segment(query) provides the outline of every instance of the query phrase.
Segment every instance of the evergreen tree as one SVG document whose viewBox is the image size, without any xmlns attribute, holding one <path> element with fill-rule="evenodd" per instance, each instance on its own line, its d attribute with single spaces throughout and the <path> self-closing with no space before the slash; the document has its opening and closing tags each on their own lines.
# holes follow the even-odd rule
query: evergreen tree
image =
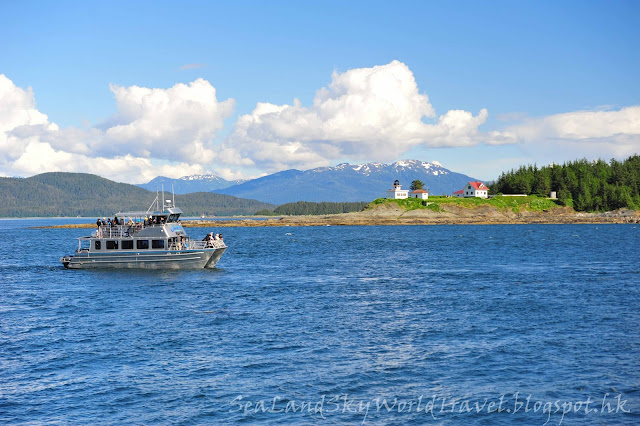
<svg viewBox="0 0 640 426">
<path fill-rule="evenodd" d="M 613 159 L 608 163 L 602 160 L 590 161 L 584 159 L 559 165 L 546 166 L 539 168 L 535 165 L 531 166 L 522 166 L 517 170 L 513 170 L 502 174 L 491 187 L 491 194 L 502 193 L 507 194 L 520 193 L 547 196 L 550 191 L 557 191 L 558 202 L 563 205 L 572 206 L 579 211 L 601 211 L 628 208 L 632 209 L 640 207 L 640 155 L 634 155 L 621 162 Z"/>
<path fill-rule="evenodd" d="M 313 215 L 334 214 L 345 213 L 363 210 L 368 203 L 364 202 L 312 202 L 301 201 L 293 203 L 287 203 L 277 207 L 272 213 L 276 215 Z M 259 213 L 264 214 L 264 212 L 260 212 Z"/>
<path fill-rule="evenodd" d="M 424 184 L 422 181 L 418 180 L 413 180 L 410 186 L 411 191 L 412 190 L 424 189 Z"/>
</svg>

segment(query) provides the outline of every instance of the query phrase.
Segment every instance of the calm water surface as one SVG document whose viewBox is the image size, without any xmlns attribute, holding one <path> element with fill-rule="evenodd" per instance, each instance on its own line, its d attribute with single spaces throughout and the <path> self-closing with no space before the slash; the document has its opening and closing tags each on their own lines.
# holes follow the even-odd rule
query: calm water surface
<svg viewBox="0 0 640 426">
<path fill-rule="evenodd" d="M 62 268 L 58 257 L 71 253 L 86 230 L 29 229 L 35 225 L 66 220 L 0 220 L 0 423 L 119 423 L 152 424 L 247 423 L 454 424 L 640 424 L 640 227 L 632 225 L 432 226 L 379 227 L 222 228 L 229 248 L 215 270 L 179 271 L 71 271 Z M 190 235 L 200 238 L 210 230 L 190 228 Z"/>
</svg>

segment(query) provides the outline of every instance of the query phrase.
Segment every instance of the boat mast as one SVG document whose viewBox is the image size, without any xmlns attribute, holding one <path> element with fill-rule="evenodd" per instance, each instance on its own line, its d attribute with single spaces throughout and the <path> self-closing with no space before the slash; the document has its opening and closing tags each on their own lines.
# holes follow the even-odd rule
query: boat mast
<svg viewBox="0 0 640 426">
<path fill-rule="evenodd" d="M 156 198 L 151 204 L 147 210 L 146 212 L 147 214 L 152 211 L 154 203 L 156 204 L 156 206 L 157 206 L 158 200 L 158 196 L 156 196 Z M 157 207 L 156 208 L 157 211 Z"/>
<path fill-rule="evenodd" d="M 165 204 L 164 187 L 164 186 L 162 183 L 162 197 L 163 201 L 162 206 L 162 211 L 164 214 Z"/>
<path fill-rule="evenodd" d="M 173 206 L 171 207 L 175 208 L 176 206 L 175 201 L 175 197 L 174 186 L 172 182 L 172 202 Z"/>
</svg>

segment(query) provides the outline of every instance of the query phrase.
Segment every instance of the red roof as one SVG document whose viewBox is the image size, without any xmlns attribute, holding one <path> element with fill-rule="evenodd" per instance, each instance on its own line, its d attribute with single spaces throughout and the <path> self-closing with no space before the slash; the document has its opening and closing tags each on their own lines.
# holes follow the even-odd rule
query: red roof
<svg viewBox="0 0 640 426">
<path fill-rule="evenodd" d="M 488 188 L 484 183 L 477 181 L 473 182 L 469 182 L 469 185 L 473 186 L 476 190 L 488 190 Z"/>
<path fill-rule="evenodd" d="M 416 190 L 409 192 L 413 194 L 418 193 L 427 193 L 429 192 L 422 189 L 418 189 Z"/>
<path fill-rule="evenodd" d="M 464 190 L 460 190 L 453 193 L 454 194 L 461 194 L 465 191 Z"/>
</svg>

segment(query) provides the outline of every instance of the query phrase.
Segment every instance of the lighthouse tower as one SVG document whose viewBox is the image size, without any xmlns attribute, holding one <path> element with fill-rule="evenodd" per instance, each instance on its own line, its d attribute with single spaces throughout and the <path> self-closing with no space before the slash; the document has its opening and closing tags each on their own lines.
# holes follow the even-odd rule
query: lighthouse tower
<svg viewBox="0 0 640 426">
<path fill-rule="evenodd" d="M 403 190 L 399 181 L 395 180 L 393 184 L 393 188 L 389 190 L 386 191 L 387 194 L 386 198 L 391 199 L 404 199 L 408 198 L 408 192 L 407 190 Z"/>
</svg>

